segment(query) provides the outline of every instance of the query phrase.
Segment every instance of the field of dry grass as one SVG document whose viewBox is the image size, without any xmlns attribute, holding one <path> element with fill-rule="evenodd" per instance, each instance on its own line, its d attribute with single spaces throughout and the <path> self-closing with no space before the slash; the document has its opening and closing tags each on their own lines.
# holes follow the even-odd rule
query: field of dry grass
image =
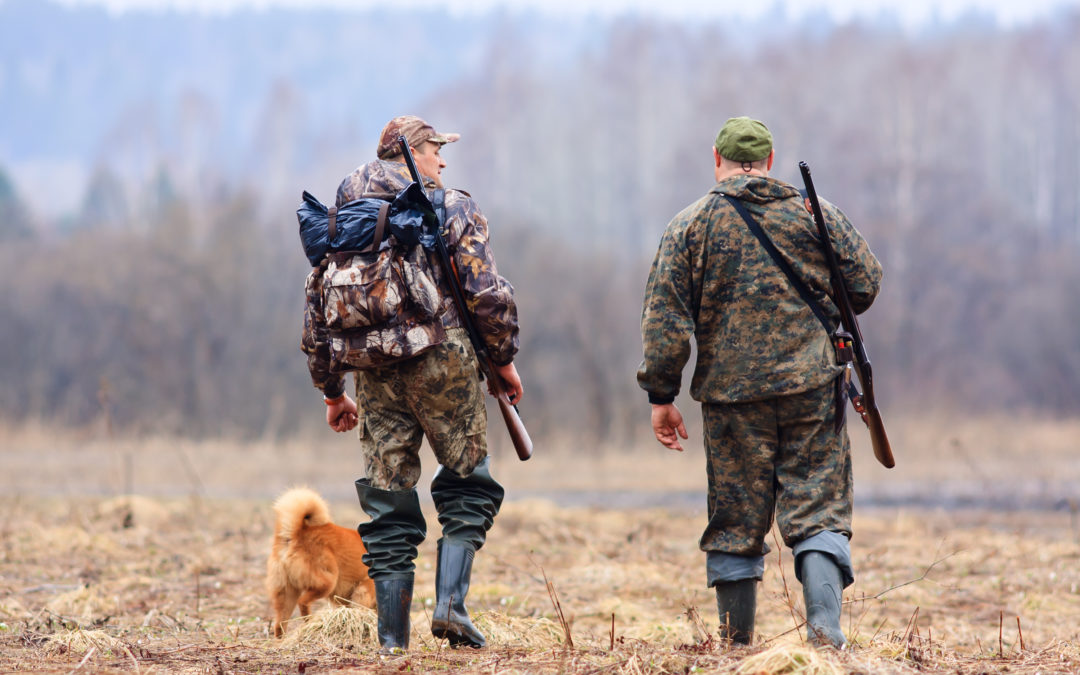
<svg viewBox="0 0 1080 675">
<path fill-rule="evenodd" d="M 283 641 L 270 638 L 262 579 L 272 524 L 269 501 L 288 484 L 308 483 L 326 494 L 336 521 L 350 527 L 363 517 L 350 490 L 359 460 L 346 437 L 319 438 L 321 445 L 207 443 L 58 436 L 42 430 L 1 430 L 0 672 L 289 672 L 656 673 L 679 672 L 785 673 L 1080 673 L 1080 541 L 1067 490 L 1076 473 L 1077 425 L 1042 423 L 1022 434 L 984 424 L 950 430 L 951 436 L 897 424 L 891 429 L 899 468 L 883 478 L 857 446 L 856 482 L 889 496 L 890 481 L 944 491 L 966 474 L 986 490 L 1039 484 L 1065 501 L 1066 507 L 1011 511 L 891 505 L 857 509 L 853 547 L 858 580 L 845 593 L 844 627 L 855 647 L 846 653 L 814 652 L 802 643 L 802 598 L 786 549 L 770 554 L 759 596 L 757 640 L 752 648 L 733 648 L 718 641 L 714 598 L 704 584 L 704 558 L 695 545 L 705 518 L 700 450 L 679 455 L 648 447 L 585 458 L 568 450 L 539 452 L 528 464 L 500 456 L 495 469 L 510 497 L 475 565 L 469 605 L 491 646 L 479 652 L 450 650 L 427 631 L 433 597 L 436 520 L 419 556 L 411 651 L 405 656 L 380 658 L 375 652 L 373 612 L 322 607 L 306 625 L 296 620 Z"/>
</svg>

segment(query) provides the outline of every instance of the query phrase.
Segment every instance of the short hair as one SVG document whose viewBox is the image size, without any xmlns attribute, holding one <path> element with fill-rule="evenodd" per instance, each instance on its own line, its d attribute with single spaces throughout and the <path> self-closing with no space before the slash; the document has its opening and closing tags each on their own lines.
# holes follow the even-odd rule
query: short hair
<svg viewBox="0 0 1080 675">
<path fill-rule="evenodd" d="M 751 169 L 763 170 L 767 169 L 769 156 L 767 156 L 758 160 L 750 161 L 739 161 L 726 157 L 722 157 L 723 161 L 728 164 L 739 165 L 745 169 L 745 165 L 750 165 Z"/>
</svg>

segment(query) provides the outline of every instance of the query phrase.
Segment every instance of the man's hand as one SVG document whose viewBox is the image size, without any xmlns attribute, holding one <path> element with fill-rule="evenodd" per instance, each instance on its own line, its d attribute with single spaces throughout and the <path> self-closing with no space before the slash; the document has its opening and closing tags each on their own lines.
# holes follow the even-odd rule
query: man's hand
<svg viewBox="0 0 1080 675">
<path fill-rule="evenodd" d="M 348 431 L 356 427 L 358 420 L 357 407 L 355 403 L 347 394 L 343 394 L 339 401 L 332 403 L 327 403 L 327 423 L 335 432 L 343 432 Z"/>
<path fill-rule="evenodd" d="M 652 404 L 651 422 L 654 433 L 659 442 L 666 447 L 681 452 L 683 448 L 678 439 L 681 435 L 684 440 L 688 438 L 681 413 L 673 403 L 660 405 Z"/>
<path fill-rule="evenodd" d="M 497 367 L 497 374 L 501 379 L 510 402 L 515 405 L 521 400 L 523 393 L 523 386 L 519 375 L 513 363 Z"/>
</svg>

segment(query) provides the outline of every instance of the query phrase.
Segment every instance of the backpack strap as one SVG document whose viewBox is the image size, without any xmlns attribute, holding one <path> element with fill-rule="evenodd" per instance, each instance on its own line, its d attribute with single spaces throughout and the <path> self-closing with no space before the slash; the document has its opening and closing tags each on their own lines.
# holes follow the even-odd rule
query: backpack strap
<svg viewBox="0 0 1080 675">
<path fill-rule="evenodd" d="M 328 215 L 329 219 L 328 224 L 329 240 L 332 241 L 336 236 L 337 232 L 336 221 L 338 210 L 338 206 L 331 206 L 328 210 Z"/>
<path fill-rule="evenodd" d="M 376 225 L 372 242 L 369 252 L 373 252 L 377 251 L 384 237 L 387 223 L 388 211 L 391 203 L 385 201 L 380 204 L 379 211 L 377 216 Z"/>
<path fill-rule="evenodd" d="M 729 195 L 724 195 L 746 223 L 748 227 L 788 279 L 799 295 L 810 308 L 825 329 L 830 338 L 836 328 L 827 317 L 823 309 L 814 297 L 810 290 L 783 257 L 770 239 L 746 208 L 742 201 Z"/>
</svg>

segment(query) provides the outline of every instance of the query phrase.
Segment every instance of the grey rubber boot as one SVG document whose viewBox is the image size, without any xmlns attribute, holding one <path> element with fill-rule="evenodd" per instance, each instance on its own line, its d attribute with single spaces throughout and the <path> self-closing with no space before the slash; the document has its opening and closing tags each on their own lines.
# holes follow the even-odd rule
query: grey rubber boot
<svg viewBox="0 0 1080 675">
<path fill-rule="evenodd" d="M 408 650 L 410 630 L 410 612 L 413 590 L 413 575 L 374 579 L 378 619 L 377 630 L 381 654 L 396 654 Z"/>
<path fill-rule="evenodd" d="M 798 562 L 807 614 L 807 640 L 816 647 L 831 646 L 842 650 L 848 643 L 840 627 L 843 580 L 840 568 L 830 555 L 817 551 L 808 551 L 799 557 Z"/>
<path fill-rule="evenodd" d="M 469 587 L 474 551 L 470 545 L 460 542 L 443 538 L 438 544 L 438 554 L 436 584 L 436 605 L 432 615 L 431 626 L 434 637 L 448 639 L 451 647 L 466 646 L 479 649 L 486 646 L 486 638 L 472 623 L 464 603 Z"/>
<path fill-rule="evenodd" d="M 754 628 L 756 608 L 756 579 L 744 579 L 736 581 L 717 583 L 715 587 L 720 625 L 720 636 L 740 644 L 751 644 Z"/>
</svg>

